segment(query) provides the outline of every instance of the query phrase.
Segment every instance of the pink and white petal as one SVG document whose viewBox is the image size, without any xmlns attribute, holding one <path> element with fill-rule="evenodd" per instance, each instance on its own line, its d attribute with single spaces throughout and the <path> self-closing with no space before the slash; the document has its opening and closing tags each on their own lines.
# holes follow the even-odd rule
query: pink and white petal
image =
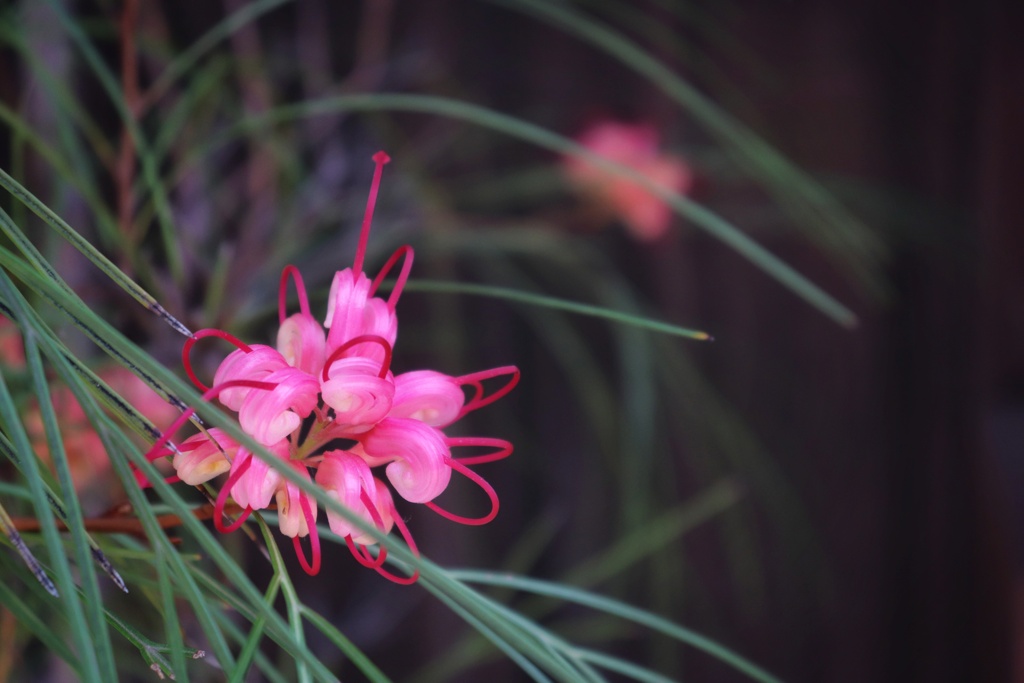
<svg viewBox="0 0 1024 683">
<path fill-rule="evenodd" d="M 364 450 L 372 458 L 387 458 L 393 460 L 386 468 L 387 477 L 400 496 L 413 503 L 423 503 L 431 500 L 444 491 L 450 481 L 451 469 L 447 463 L 450 453 L 443 434 L 438 430 L 417 420 L 405 418 L 386 418 L 360 440 Z"/>
<path fill-rule="evenodd" d="M 465 401 L 465 395 L 458 381 L 454 378 L 432 370 L 422 370 L 404 373 L 394 377 L 395 392 L 393 405 L 390 416 L 394 417 L 415 419 L 434 427 L 443 427 L 457 420 Z"/>
<path fill-rule="evenodd" d="M 332 497 L 369 524 L 376 524 L 363 499 L 363 492 L 368 493 L 372 502 L 376 503 L 377 489 L 375 480 L 368 465 L 358 456 L 344 451 L 337 450 L 326 453 L 318 468 L 316 482 Z M 366 535 L 342 516 L 327 509 L 327 517 L 331 530 L 341 538 L 351 535 L 357 543 Z"/>
<path fill-rule="evenodd" d="M 361 458 L 370 468 L 378 467 L 392 462 L 397 457 L 393 454 L 375 455 L 368 454 L 361 443 L 357 443 L 347 451 Z M 365 438 L 365 432 L 361 434 L 352 434 L 351 439 L 356 437 Z"/>
<path fill-rule="evenodd" d="M 378 513 L 380 517 L 379 523 L 383 524 L 383 531 L 388 534 L 395 524 L 394 516 L 397 514 L 391 494 L 390 490 L 384 482 L 374 477 L 374 482 L 376 489 L 376 495 L 374 499 Z M 376 540 L 369 536 L 363 536 L 354 538 L 355 541 L 364 545 L 376 544 Z"/>
<path fill-rule="evenodd" d="M 361 334 L 380 336 L 393 346 L 397 335 L 397 317 L 394 312 L 382 298 L 374 297 L 367 301 L 363 314 L 363 330 Z M 374 355 L 381 355 L 381 351 L 375 351 Z"/>
<path fill-rule="evenodd" d="M 231 460 L 238 448 L 238 444 L 219 429 L 213 428 L 208 431 L 209 437 L 202 433 L 194 435 L 181 444 L 173 458 L 172 464 L 179 478 L 187 484 L 195 486 L 210 480 L 230 469 Z"/>
<path fill-rule="evenodd" d="M 243 508 L 263 509 L 269 506 L 281 482 L 281 477 L 275 469 L 258 457 L 253 455 L 247 471 L 241 475 L 230 491 L 231 497 Z M 287 460 L 288 448 L 288 441 L 283 441 L 269 449 L 283 460 Z M 232 472 L 239 467 L 249 453 L 244 448 L 240 448 L 232 463 Z"/>
<path fill-rule="evenodd" d="M 283 535 L 291 537 L 306 537 L 309 533 L 309 524 L 301 504 L 301 497 L 305 495 L 294 483 L 282 479 L 280 484 L 275 494 L 276 498 L 279 523 L 279 527 Z M 298 463 L 293 463 L 293 468 L 307 480 L 311 480 L 307 468 Z M 317 514 L 317 508 L 315 501 L 307 499 L 314 524 Z"/>
<path fill-rule="evenodd" d="M 328 330 L 328 345 L 335 348 L 349 339 L 362 334 L 363 310 L 369 297 L 369 291 L 372 283 L 362 272 L 355 274 L 350 267 L 336 273 L 332 282 L 324 325 Z"/>
<path fill-rule="evenodd" d="M 310 314 L 298 313 L 286 318 L 278 330 L 277 339 L 277 349 L 289 365 L 312 375 L 319 375 L 325 359 L 326 338 L 324 329 Z"/>
<path fill-rule="evenodd" d="M 369 295 L 372 283 L 362 272 L 356 276 L 350 268 L 336 273 L 329 296 L 327 316 L 324 325 L 329 329 L 327 337 L 327 356 L 352 339 L 365 335 L 381 336 L 389 345 L 393 345 L 397 334 L 397 318 L 384 300 Z M 383 359 L 385 353 L 378 345 L 368 344 L 355 347 L 346 356 L 364 356 L 379 361 Z"/>
<path fill-rule="evenodd" d="M 290 434 L 301 424 L 302 418 L 310 414 L 318 403 L 319 383 L 314 377 L 298 369 L 287 367 L 269 374 L 263 381 L 277 385 L 271 391 L 253 390 L 246 396 L 239 409 L 239 421 L 242 428 L 259 442 L 268 445 L 276 443 Z"/>
<path fill-rule="evenodd" d="M 324 402 L 335 411 L 335 422 L 351 434 L 365 432 L 387 416 L 392 407 L 395 390 L 393 378 L 389 375 L 381 379 L 379 362 L 363 357 L 351 357 L 334 361 L 328 370 L 329 378 L 321 383 L 320 389 Z"/>
<path fill-rule="evenodd" d="M 261 381 L 275 371 L 289 367 L 287 362 L 277 350 L 265 345 L 251 345 L 251 351 L 237 350 L 228 355 L 220 364 L 214 378 L 215 387 L 232 380 L 250 380 Z M 218 398 L 223 405 L 237 411 L 248 394 L 254 390 L 246 387 L 225 389 Z"/>
</svg>

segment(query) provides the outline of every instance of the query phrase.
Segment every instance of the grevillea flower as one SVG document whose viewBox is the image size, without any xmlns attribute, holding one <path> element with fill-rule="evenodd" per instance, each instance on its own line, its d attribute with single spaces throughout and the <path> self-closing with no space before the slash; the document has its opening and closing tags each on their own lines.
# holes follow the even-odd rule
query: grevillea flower
<svg viewBox="0 0 1024 683">
<path fill-rule="evenodd" d="M 267 462 L 219 428 L 208 429 L 172 447 L 168 445 L 174 434 L 196 411 L 190 407 L 146 454 L 150 461 L 172 455 L 176 476 L 168 480 L 200 485 L 226 475 L 215 504 L 214 525 L 221 531 L 236 530 L 253 511 L 276 506 L 281 533 L 292 538 L 301 566 L 312 575 L 320 570 L 320 549 L 316 501 L 279 472 L 290 467 L 300 478 L 313 482 L 365 523 L 386 534 L 396 527 L 415 554 L 417 546 L 395 506 L 395 497 L 423 505 L 452 521 L 473 525 L 488 523 L 499 511 L 495 489 L 469 467 L 510 456 L 513 446 L 503 439 L 446 436 L 441 429 L 508 393 L 518 383 L 519 369 L 510 365 L 454 378 L 430 369 L 394 374 L 390 366 L 398 325 L 395 309 L 411 268 L 414 253 L 408 245 L 397 250 L 373 280 L 361 271 L 382 169 L 389 159 L 382 151 L 374 156 L 375 172 L 353 266 L 335 273 L 322 326 L 311 313 L 303 280 L 294 265 L 284 268 L 280 283 L 277 347 L 245 343 L 222 330 L 200 330 L 184 344 L 183 359 L 187 374 L 204 393 L 204 400 L 215 400 L 237 414 L 240 428 L 273 455 L 276 462 Z M 367 548 L 377 541 L 345 517 L 327 509 L 327 524 L 344 540 L 357 561 L 398 583 L 413 583 L 418 576 L 400 577 L 385 570 L 386 547 L 373 556 Z M 455 471 L 480 486 L 490 501 L 490 512 L 480 517 L 464 517 L 442 508 L 435 500 L 445 491 Z M 213 335 L 237 347 L 219 365 L 210 388 L 197 378 L 190 363 L 191 348 L 200 340 Z M 394 289 L 386 300 L 376 295 L 381 281 L 401 261 Z M 296 285 L 300 311 L 287 314 L 287 290 L 290 280 Z M 236 520 L 225 522 L 224 511 L 229 498 L 244 510 Z M 476 455 L 454 457 L 456 448 L 474 448 Z M 298 540 L 309 537 L 310 560 Z M 484 383 L 501 383 L 488 393 Z M 352 445 L 345 449 L 336 448 L 339 440 Z"/>
<path fill-rule="evenodd" d="M 671 208 L 659 197 L 637 183 L 621 177 L 587 161 L 576 157 L 566 157 L 563 161 L 563 170 L 568 180 L 585 198 L 621 220 L 636 239 L 648 242 L 657 240 L 668 230 L 672 217 Z M 576 142 L 592 153 L 634 170 L 651 182 L 680 194 L 689 193 L 693 183 L 693 171 L 681 158 L 660 152 L 659 132 L 651 125 L 601 121 L 588 128 L 576 138 Z"/>
</svg>

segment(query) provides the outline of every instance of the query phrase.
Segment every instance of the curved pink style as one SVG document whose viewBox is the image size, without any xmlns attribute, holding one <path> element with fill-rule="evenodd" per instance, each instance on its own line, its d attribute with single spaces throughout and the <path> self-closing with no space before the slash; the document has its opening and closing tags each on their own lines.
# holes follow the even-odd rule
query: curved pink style
<svg viewBox="0 0 1024 683">
<path fill-rule="evenodd" d="M 290 278 L 294 280 L 298 296 L 301 314 L 307 316 L 311 316 L 304 282 L 297 267 L 289 264 L 282 271 L 279 287 L 279 323 L 283 324 L 287 317 L 287 283 Z"/>
<path fill-rule="evenodd" d="M 467 465 L 491 462 L 508 457 L 513 451 L 512 444 L 506 440 L 474 437 L 447 438 L 448 447 L 487 447 L 496 449 L 481 455 L 458 458 L 448 458 L 447 463 L 452 470 L 457 471 L 478 485 L 487 496 L 490 502 L 490 512 L 480 517 L 471 518 L 449 512 L 433 501 L 427 502 L 427 507 L 450 520 L 467 525 L 484 525 L 495 518 L 499 510 L 499 500 L 496 492 L 491 485 L 478 474 L 467 467 Z"/>
<path fill-rule="evenodd" d="M 407 281 L 414 259 L 414 252 L 411 246 L 406 245 L 397 249 L 388 260 L 374 279 L 370 290 L 371 294 L 375 293 L 398 259 L 404 258 L 402 266 L 394 288 L 387 302 L 388 307 L 393 311 Z"/>
<path fill-rule="evenodd" d="M 207 337 L 214 336 L 227 340 L 236 346 L 240 350 L 246 352 L 251 351 L 250 347 L 228 333 L 217 329 L 203 329 L 198 331 L 184 343 L 182 353 L 183 365 L 187 374 L 196 387 L 203 391 L 207 391 L 209 388 L 199 380 L 195 374 L 191 364 L 191 349 L 199 340 Z"/>
</svg>

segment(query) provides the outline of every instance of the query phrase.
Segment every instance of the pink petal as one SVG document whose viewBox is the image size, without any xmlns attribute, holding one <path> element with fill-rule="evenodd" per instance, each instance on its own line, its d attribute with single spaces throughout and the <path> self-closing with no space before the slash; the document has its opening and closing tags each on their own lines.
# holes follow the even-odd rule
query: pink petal
<svg viewBox="0 0 1024 683">
<path fill-rule="evenodd" d="M 391 512 L 393 505 L 387 487 L 373 477 L 369 466 L 359 457 L 345 451 L 335 451 L 327 452 L 317 471 L 316 482 L 333 498 L 337 500 L 369 524 L 378 526 L 383 523 L 382 531 L 389 532 L 394 524 Z M 355 543 L 364 544 L 376 543 L 375 539 L 359 530 L 343 517 L 328 510 L 327 515 L 331 530 L 342 538 L 351 535 Z M 365 495 L 374 505 L 376 516 L 367 506 L 363 499 Z"/>
<path fill-rule="evenodd" d="M 276 384 L 272 391 L 251 390 L 242 403 L 239 409 L 239 423 L 243 429 L 261 443 L 268 445 L 276 443 L 290 434 L 301 424 L 301 420 L 312 412 L 318 402 L 319 384 L 314 377 L 298 369 L 287 367 L 267 375 L 263 381 Z"/>
<path fill-rule="evenodd" d="M 386 417 L 391 409 L 396 387 L 390 375 L 382 378 L 378 375 L 381 371 L 379 362 L 361 357 L 351 357 L 334 361 L 328 371 L 329 379 L 322 382 L 320 388 L 324 403 L 335 410 L 335 423 L 349 433 L 363 433 Z"/>
<path fill-rule="evenodd" d="M 318 322 L 308 314 L 297 313 L 284 320 L 279 329 L 277 337 L 277 349 L 289 365 L 315 376 L 319 374 L 324 363 L 326 339 L 324 330 Z"/>
<path fill-rule="evenodd" d="M 281 482 L 281 478 L 277 471 L 261 459 L 253 455 L 248 469 L 238 480 L 231 489 L 230 495 L 242 508 L 249 507 L 256 509 L 262 509 L 268 507 L 276 492 Z M 283 460 L 287 460 L 288 454 L 288 441 L 282 441 L 268 448 L 276 455 Z M 232 462 L 231 471 L 237 469 L 249 454 L 244 448 L 240 448 Z"/>
<path fill-rule="evenodd" d="M 281 483 L 276 492 L 276 499 L 279 522 L 279 527 L 283 535 L 291 537 L 306 537 L 309 533 L 309 524 L 300 502 L 301 496 L 306 496 L 294 483 L 282 479 Z M 310 480 L 307 468 L 300 463 L 292 462 L 292 466 L 305 480 Z M 313 522 L 315 522 L 317 511 L 316 502 L 307 498 Z"/>
<path fill-rule="evenodd" d="M 226 434 L 216 428 L 211 428 L 208 435 L 200 433 L 190 437 L 178 447 L 179 452 L 175 454 L 172 463 L 175 470 L 180 479 L 187 484 L 195 486 L 210 480 L 230 469 L 231 465 L 230 457 L 234 457 L 239 445 Z"/>
<path fill-rule="evenodd" d="M 458 417 L 465 401 L 465 395 L 456 379 L 439 372 L 428 370 L 401 373 L 394 378 L 394 400 L 390 417 L 415 419 L 434 427 L 443 427 L 455 421 Z"/>
<path fill-rule="evenodd" d="M 432 500 L 446 489 L 451 476 L 451 470 L 447 463 L 450 453 L 443 434 L 438 430 L 416 420 L 401 418 L 386 418 L 360 440 L 362 447 L 372 459 L 393 461 L 385 468 L 388 478 L 398 493 L 409 502 L 422 503 Z"/>
<path fill-rule="evenodd" d="M 372 283 L 362 272 L 355 276 L 350 268 L 336 273 L 329 296 L 327 315 L 324 326 L 329 328 L 327 339 L 327 355 L 350 340 L 363 335 L 375 335 L 383 338 L 393 346 L 397 333 L 397 318 L 384 300 L 369 295 Z M 353 349 L 349 355 L 362 355 L 378 360 L 383 359 L 384 351 L 375 345 L 364 345 Z"/>
<path fill-rule="evenodd" d="M 240 379 L 261 381 L 275 371 L 289 367 L 287 362 L 277 350 L 265 345 L 252 345 L 249 352 L 240 349 L 232 352 L 221 363 L 215 375 L 213 386 L 218 386 L 227 381 Z M 243 387 L 224 390 L 218 397 L 221 403 L 232 410 L 238 411 L 243 401 L 252 389 Z"/>
</svg>

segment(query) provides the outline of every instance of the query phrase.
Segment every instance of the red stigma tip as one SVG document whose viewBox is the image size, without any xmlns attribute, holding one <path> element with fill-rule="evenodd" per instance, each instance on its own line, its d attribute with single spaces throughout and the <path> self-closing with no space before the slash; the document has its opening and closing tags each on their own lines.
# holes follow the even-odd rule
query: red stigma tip
<svg viewBox="0 0 1024 683">
<path fill-rule="evenodd" d="M 375 163 L 382 164 L 386 164 L 390 162 L 391 158 L 387 153 L 382 150 L 375 153 L 372 158 Z"/>
</svg>

